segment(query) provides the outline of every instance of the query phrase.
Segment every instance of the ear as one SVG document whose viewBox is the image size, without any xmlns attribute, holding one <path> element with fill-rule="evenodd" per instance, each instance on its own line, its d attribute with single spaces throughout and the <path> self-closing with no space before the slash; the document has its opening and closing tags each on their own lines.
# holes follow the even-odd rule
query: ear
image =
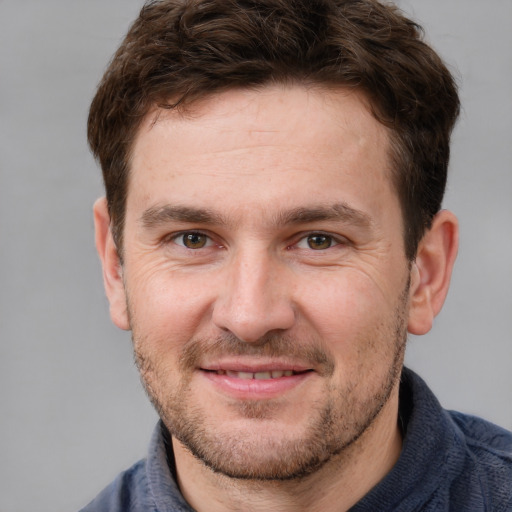
<svg viewBox="0 0 512 512">
<path fill-rule="evenodd" d="M 106 198 L 102 197 L 96 201 L 93 208 L 95 229 L 95 237 L 96 247 L 102 264 L 104 285 L 107 297 L 110 304 L 110 315 L 113 322 L 117 327 L 126 330 L 130 329 L 122 271 L 122 267 L 117 249 L 111 233 L 110 222 Z"/>
<path fill-rule="evenodd" d="M 440 312 L 448 292 L 453 266 L 456 258 L 458 247 L 458 222 L 454 214 L 446 210 L 442 210 L 434 218 L 432 226 L 419 243 L 417 254 L 412 266 L 410 294 L 410 304 L 408 330 L 411 334 L 423 335 L 431 329 L 434 317 Z"/>
</svg>

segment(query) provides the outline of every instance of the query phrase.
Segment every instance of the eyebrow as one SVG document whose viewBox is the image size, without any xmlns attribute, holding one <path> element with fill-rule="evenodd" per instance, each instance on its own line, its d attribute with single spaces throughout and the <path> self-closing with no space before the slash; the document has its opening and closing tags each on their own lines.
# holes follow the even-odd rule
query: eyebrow
<svg viewBox="0 0 512 512">
<path fill-rule="evenodd" d="M 226 224 L 222 216 L 208 209 L 187 207 L 188 206 L 171 205 L 167 205 L 152 207 L 144 211 L 140 220 L 145 228 L 151 228 L 163 224 L 171 222 L 197 223 L 202 224 L 211 224 L 222 225 Z"/>
<path fill-rule="evenodd" d="M 340 221 L 346 223 L 355 225 L 362 228 L 370 228 L 373 223 L 372 218 L 366 213 L 360 210 L 355 209 L 343 202 L 339 202 L 329 206 L 307 207 L 300 207 L 287 211 L 279 213 L 276 218 L 275 223 L 284 225 L 289 224 L 304 224 L 322 221 Z"/>
<path fill-rule="evenodd" d="M 371 228 L 373 222 L 371 217 L 366 213 L 351 207 L 343 202 L 327 206 L 298 207 L 293 209 L 279 212 L 272 218 L 272 224 L 278 226 L 286 225 L 305 224 L 323 221 L 339 221 L 367 229 Z M 166 205 L 151 207 L 144 211 L 141 217 L 141 222 L 144 227 L 150 229 L 171 222 L 180 222 L 192 224 L 226 225 L 230 224 L 229 219 L 220 214 L 209 209 L 167 204 Z"/>
</svg>

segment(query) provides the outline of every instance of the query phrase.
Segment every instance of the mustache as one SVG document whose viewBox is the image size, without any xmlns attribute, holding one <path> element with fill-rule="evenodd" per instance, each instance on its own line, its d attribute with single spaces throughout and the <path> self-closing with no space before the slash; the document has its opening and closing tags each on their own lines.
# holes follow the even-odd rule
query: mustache
<svg viewBox="0 0 512 512">
<path fill-rule="evenodd" d="M 184 371 L 200 367 L 202 361 L 229 356 L 239 357 L 243 356 L 292 359 L 313 368 L 327 377 L 334 373 L 335 363 L 333 356 L 323 348 L 319 342 L 314 340 L 304 341 L 286 334 L 270 333 L 252 343 L 241 340 L 231 333 L 227 332 L 212 339 L 192 339 L 184 347 L 179 359 L 179 367 Z"/>
</svg>

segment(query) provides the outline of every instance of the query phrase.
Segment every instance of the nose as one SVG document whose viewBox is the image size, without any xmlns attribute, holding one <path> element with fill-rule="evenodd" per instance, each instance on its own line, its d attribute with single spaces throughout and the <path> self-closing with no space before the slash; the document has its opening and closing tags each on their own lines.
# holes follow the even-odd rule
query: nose
<svg viewBox="0 0 512 512">
<path fill-rule="evenodd" d="M 291 328 L 295 320 L 295 313 L 291 295 L 292 286 L 284 264 L 278 261 L 274 261 L 265 251 L 245 251 L 232 259 L 223 273 L 224 280 L 214 305 L 212 316 L 214 324 L 223 331 L 228 331 L 243 341 L 251 343 L 257 342 L 265 335 L 274 331 L 284 331 Z"/>
</svg>

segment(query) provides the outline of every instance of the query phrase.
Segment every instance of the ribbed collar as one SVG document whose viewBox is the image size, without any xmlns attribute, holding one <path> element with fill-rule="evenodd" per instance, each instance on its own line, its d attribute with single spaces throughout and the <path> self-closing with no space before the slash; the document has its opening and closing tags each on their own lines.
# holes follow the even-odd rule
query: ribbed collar
<svg viewBox="0 0 512 512">
<path fill-rule="evenodd" d="M 366 496 L 350 509 L 350 512 L 385 511 L 401 512 L 419 510 L 429 501 L 441 484 L 447 486 L 450 475 L 457 474 L 463 469 L 465 458 L 464 441 L 455 427 L 450 416 L 441 406 L 424 381 L 411 370 L 404 368 L 400 385 L 399 414 L 404 426 L 404 437 L 402 449 L 399 459 L 391 471 Z"/>
</svg>

